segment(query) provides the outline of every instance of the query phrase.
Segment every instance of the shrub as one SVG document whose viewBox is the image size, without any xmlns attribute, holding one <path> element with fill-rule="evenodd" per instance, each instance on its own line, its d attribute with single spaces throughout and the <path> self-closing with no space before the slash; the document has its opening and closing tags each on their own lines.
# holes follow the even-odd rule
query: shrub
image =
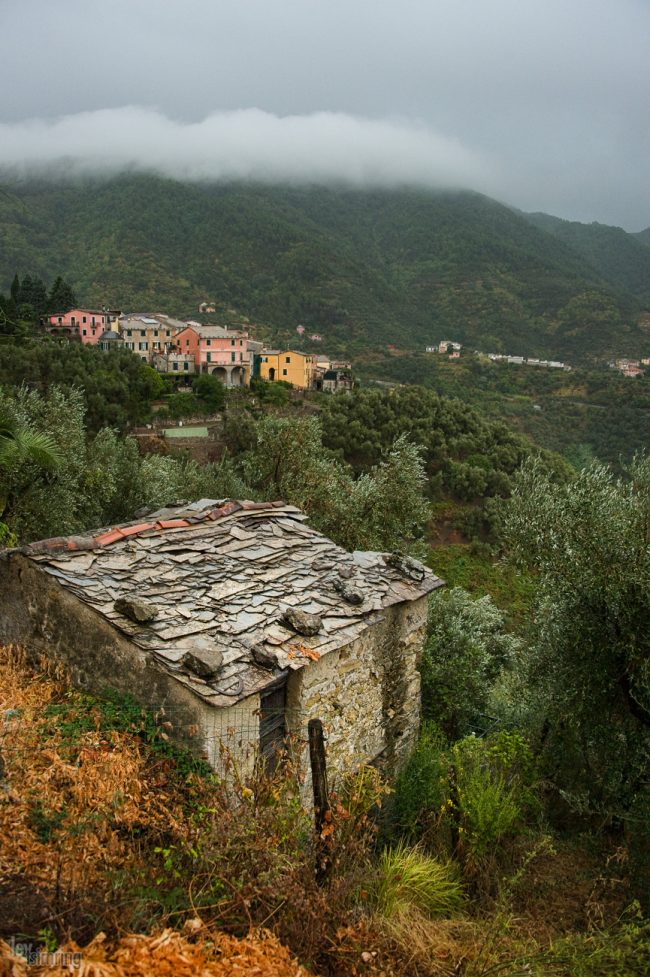
<svg viewBox="0 0 650 977">
<path fill-rule="evenodd" d="M 466 842 L 474 856 L 480 858 L 490 851 L 494 852 L 499 843 L 509 834 L 513 832 L 521 816 L 521 809 L 517 803 L 515 788 L 508 786 L 502 774 L 496 774 L 483 764 L 480 754 L 469 754 L 458 769 L 457 805 L 462 823 L 459 830 L 465 832 Z"/>
<path fill-rule="evenodd" d="M 421 737 L 397 781 L 388 832 L 410 841 L 419 840 L 431 851 L 442 854 L 453 854 L 476 863 L 490 853 L 497 858 L 503 855 L 506 843 L 524 830 L 527 822 L 538 812 L 537 771 L 530 749 L 524 739 L 517 733 L 501 732 L 482 739 L 470 736 L 449 747 L 434 726 L 425 724 Z"/>
<path fill-rule="evenodd" d="M 389 919 L 399 916 L 412 909 L 431 917 L 456 914 L 463 907 L 464 893 L 456 873 L 450 864 L 439 861 L 424 853 L 416 847 L 410 848 L 400 842 L 396 847 L 384 850 L 379 859 L 376 875 L 370 889 L 370 900 L 379 914 Z"/>
<path fill-rule="evenodd" d="M 423 837 L 432 845 L 439 825 L 439 811 L 449 793 L 449 767 L 443 737 L 433 724 L 425 723 L 420 737 L 404 768 L 397 778 L 391 809 L 391 829 L 412 842 Z"/>
</svg>

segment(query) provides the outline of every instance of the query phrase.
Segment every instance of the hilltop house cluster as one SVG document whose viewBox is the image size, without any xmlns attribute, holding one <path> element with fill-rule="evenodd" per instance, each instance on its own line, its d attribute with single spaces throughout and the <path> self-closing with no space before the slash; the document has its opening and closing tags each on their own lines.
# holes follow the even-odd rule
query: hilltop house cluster
<svg viewBox="0 0 650 977">
<path fill-rule="evenodd" d="M 609 363 L 610 368 L 618 370 L 623 376 L 635 378 L 644 375 L 647 368 L 650 367 L 650 357 L 639 359 L 619 358 L 614 361 Z"/>
<path fill-rule="evenodd" d="M 475 349 L 474 354 L 478 356 L 485 356 L 493 362 L 561 369 L 568 371 L 572 368 L 563 362 L 529 357 L 510 355 L 511 354 L 484 353 Z M 436 346 L 427 346 L 424 352 L 445 355 L 450 359 L 458 359 L 462 348 L 462 344 L 449 340 L 443 340 Z"/>
<path fill-rule="evenodd" d="M 330 392 L 352 389 L 353 381 L 350 363 L 332 360 L 326 355 L 317 356 L 294 349 L 269 349 L 261 342 L 252 339 L 247 330 L 220 325 L 178 320 L 162 313 L 150 314 L 137 313 L 125 314 L 118 310 L 78 308 L 48 316 L 43 321 L 44 328 L 53 336 L 96 346 L 105 351 L 115 348 L 126 348 L 163 374 L 191 376 L 205 372 L 214 375 L 228 387 L 248 386 L 252 377 L 268 381 L 284 381 L 301 390 L 315 389 Z"/>
</svg>

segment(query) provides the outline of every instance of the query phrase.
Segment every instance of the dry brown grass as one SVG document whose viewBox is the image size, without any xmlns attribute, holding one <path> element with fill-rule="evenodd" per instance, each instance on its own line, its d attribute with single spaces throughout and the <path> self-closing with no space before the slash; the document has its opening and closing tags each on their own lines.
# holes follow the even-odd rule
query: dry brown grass
<svg viewBox="0 0 650 977">
<path fill-rule="evenodd" d="M 101 933 L 85 948 L 73 943 L 66 944 L 41 963 L 26 964 L 23 959 L 14 955 L 7 944 L 0 942 L 0 977 L 69 977 L 71 972 L 80 977 L 309 977 L 309 973 L 293 959 L 287 948 L 282 946 L 273 935 L 266 931 L 253 931 L 247 938 L 237 939 L 221 933 L 206 933 L 197 943 L 174 931 L 167 929 L 155 936 L 129 935 L 110 945 Z M 70 970 L 69 954 L 78 955 L 79 964 Z"/>
</svg>

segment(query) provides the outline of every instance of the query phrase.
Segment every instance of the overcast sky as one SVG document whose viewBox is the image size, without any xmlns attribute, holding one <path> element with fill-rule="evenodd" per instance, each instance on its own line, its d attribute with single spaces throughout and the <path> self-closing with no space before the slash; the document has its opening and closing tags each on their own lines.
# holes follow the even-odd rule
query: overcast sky
<svg viewBox="0 0 650 977">
<path fill-rule="evenodd" d="M 471 187 L 527 210 L 541 210 L 572 219 L 619 224 L 633 231 L 650 225 L 650 2 L 643 0 L 263 0 L 0 0 L 0 163 L 50 165 L 63 156 L 72 170 L 144 167 L 183 177 L 244 177 L 273 180 L 344 180 L 356 185 L 410 184 Z"/>
</svg>

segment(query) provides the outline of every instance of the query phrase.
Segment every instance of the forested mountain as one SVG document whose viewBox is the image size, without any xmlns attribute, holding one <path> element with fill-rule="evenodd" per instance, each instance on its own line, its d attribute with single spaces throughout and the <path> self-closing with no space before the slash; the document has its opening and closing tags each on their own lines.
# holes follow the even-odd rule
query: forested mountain
<svg viewBox="0 0 650 977">
<path fill-rule="evenodd" d="M 585 224 L 565 220 L 542 213 L 526 215 L 531 223 L 573 249 L 579 254 L 611 285 L 636 297 L 640 303 L 646 307 L 650 306 L 650 246 L 650 229 L 639 234 L 629 234 L 621 228 L 596 223 Z"/>
<path fill-rule="evenodd" d="M 645 246 L 650 247 L 650 227 L 648 227 L 634 235 L 637 239 L 641 241 Z"/>
<path fill-rule="evenodd" d="M 298 322 L 323 334 L 329 348 L 353 351 L 363 346 L 392 344 L 412 348 L 449 336 L 481 349 L 579 359 L 642 351 L 635 323 L 640 303 L 637 296 L 609 284 L 604 275 L 571 247 L 506 207 L 478 194 L 407 190 L 359 191 L 336 188 L 293 188 L 235 184 L 187 184 L 151 176 L 127 175 L 106 181 L 6 183 L 0 201 L 0 288 L 7 289 L 15 272 L 50 278 L 60 274 L 73 285 L 81 302 L 190 314 L 201 299 L 215 299 L 223 316 L 229 308 L 268 326 L 278 342 L 290 339 Z"/>
</svg>

